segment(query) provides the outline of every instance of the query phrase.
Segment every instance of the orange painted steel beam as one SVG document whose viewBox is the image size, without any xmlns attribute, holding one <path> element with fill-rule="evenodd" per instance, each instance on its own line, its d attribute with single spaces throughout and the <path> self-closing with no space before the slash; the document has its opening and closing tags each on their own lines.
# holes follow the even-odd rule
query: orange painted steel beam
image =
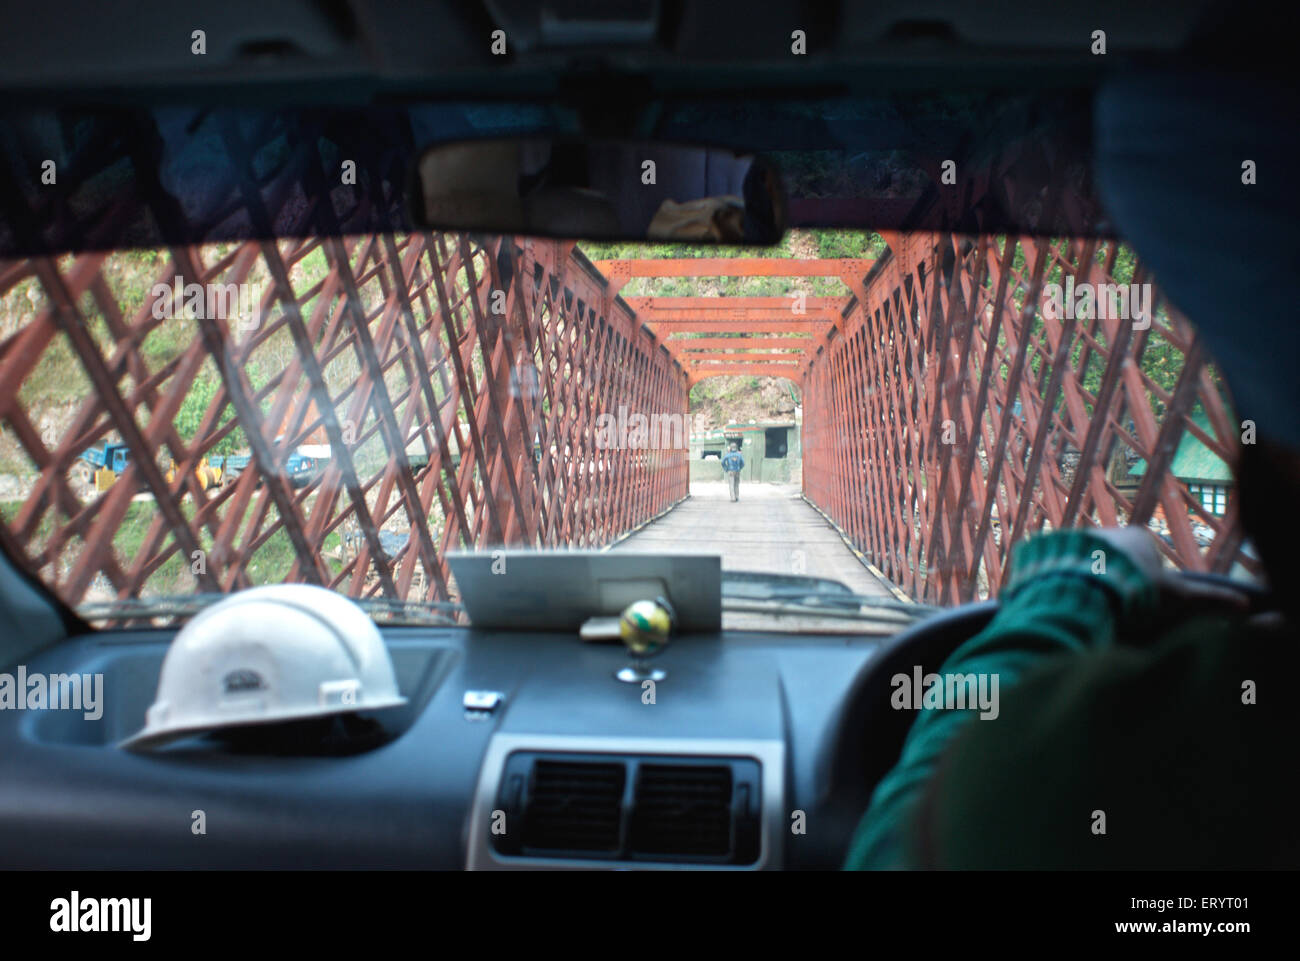
<svg viewBox="0 0 1300 961">
<path fill-rule="evenodd" d="M 721 337 L 675 338 L 666 342 L 669 349 L 678 355 L 688 355 L 692 352 L 703 350 L 732 349 L 768 349 L 777 348 L 804 351 L 815 341 L 809 335 L 798 337 Z"/>
<path fill-rule="evenodd" d="M 206 547 L 206 570 L 196 575 L 199 590 L 226 592 L 254 585 L 258 552 L 274 536 L 292 551 L 285 581 L 317 583 L 354 597 L 381 595 L 402 601 L 451 600 L 449 551 L 501 545 L 599 547 L 667 509 L 687 495 L 689 456 L 686 450 L 609 449 L 599 442 L 596 419 L 624 405 L 633 412 L 688 415 L 688 374 L 565 243 L 504 237 L 484 241 L 449 232 L 324 238 L 330 268 L 317 287 L 292 280 L 290 266 L 317 240 L 266 245 L 251 240 L 227 256 L 210 244 L 173 249 L 168 271 L 222 285 L 244 283 L 253 270 L 264 271 L 275 286 L 276 309 L 253 338 L 238 338 L 224 321 L 205 322 L 172 362 L 153 370 L 135 350 L 153 323 L 150 312 L 117 301 L 106 286 L 103 254 L 37 258 L 0 270 L 0 295 L 31 276 L 54 306 L 18 326 L 18 350 L 0 351 L 0 399 L 16 397 L 62 333 L 91 383 L 65 430 L 51 440 L 14 405 L 0 402 L 0 424 L 40 471 L 13 514 L 0 521 L 2 545 L 33 574 L 58 566 L 50 584 L 62 601 L 75 608 L 103 585 L 118 597 L 143 597 L 173 584 L 166 565 Z M 121 438 L 132 460 L 120 482 L 89 501 L 67 469 L 83 449 Z M 249 463 L 232 485 L 210 488 L 197 471 L 237 425 L 250 448 Z M 290 485 L 283 469 L 286 452 L 325 433 L 334 457 L 302 490 Z M 264 337 L 291 338 L 301 349 L 255 388 L 245 367 Z M 141 486 L 157 505 L 153 522 L 129 558 L 115 548 Z M 205 365 L 215 368 L 214 395 L 200 399 L 204 423 L 192 438 L 178 436 L 173 422 L 182 401 L 195 399 Z M 98 305 L 120 336 L 101 343 L 87 333 L 83 294 L 103 289 Z M 343 380 L 327 376 L 330 358 L 343 350 L 358 369 Z M 384 307 L 371 311 L 361 291 L 377 278 L 389 293 Z M 325 561 L 328 540 L 344 534 L 348 548 L 335 567 Z M 379 536 L 399 523 L 407 538 L 395 549 Z M 371 464 L 350 453 L 372 445 L 387 452 Z M 347 421 L 363 425 L 354 443 L 342 434 Z M 58 551 L 76 538 L 79 550 L 64 562 Z M 495 292 L 505 291 L 505 312 L 494 317 Z M 172 480 L 160 462 L 163 449 L 176 465 Z M 222 410 L 233 410 L 236 420 L 223 426 Z"/>
<path fill-rule="evenodd" d="M 798 306 L 807 311 L 834 311 L 842 313 L 849 303 L 849 297 L 808 296 L 799 301 L 792 295 L 782 296 L 716 296 L 672 297 L 640 296 L 624 297 L 625 302 L 634 310 L 642 314 L 664 312 L 703 311 L 733 311 L 737 309 L 745 310 L 791 312 L 793 307 Z"/>
<path fill-rule="evenodd" d="M 803 360 L 802 353 L 704 353 L 679 356 L 679 360 L 685 364 L 695 365 L 702 361 L 721 361 L 747 363 L 781 361 L 792 361 L 797 363 Z"/>
<path fill-rule="evenodd" d="M 785 378 L 797 384 L 802 383 L 802 377 L 798 369 L 794 367 L 771 365 L 755 365 L 751 366 L 734 365 L 730 366 L 704 366 L 690 369 L 688 373 L 689 383 L 694 384 L 709 377 L 720 376 L 764 376 Z"/>
<path fill-rule="evenodd" d="M 747 370 L 756 365 L 745 364 L 743 358 L 729 358 L 723 361 L 701 361 L 693 360 L 684 365 L 689 369 L 694 371 L 712 369 L 718 366 L 744 366 Z M 796 359 L 788 362 L 783 360 L 775 361 L 770 360 L 761 362 L 761 366 L 775 368 L 798 374 L 804 369 Z"/>
<path fill-rule="evenodd" d="M 681 310 L 672 312 L 640 311 L 637 316 L 646 324 L 665 326 L 704 321 L 743 324 L 755 321 L 780 321 L 795 326 L 813 323 L 834 323 L 841 319 L 841 312 L 830 310 L 809 310 L 803 313 L 794 313 L 789 310 L 755 310 L 735 308 L 728 310 Z"/>
<path fill-rule="evenodd" d="M 770 257 L 772 258 L 676 258 L 597 260 L 594 265 L 611 281 L 636 277 L 669 277 L 726 276 L 739 277 L 776 276 L 799 277 L 826 276 L 834 277 L 847 276 L 864 277 L 871 269 L 875 260 L 855 258 L 803 259 Z"/>
<path fill-rule="evenodd" d="M 670 324 L 661 323 L 652 328 L 658 336 L 683 333 L 765 333 L 778 334 L 792 332 L 792 326 L 805 328 L 805 332 L 816 333 L 829 329 L 833 324 L 824 318 L 809 320 L 805 319 L 799 324 L 793 326 L 791 321 L 755 320 L 746 322 L 732 321 L 686 321 Z M 679 343 L 674 338 L 666 343 Z"/>
</svg>

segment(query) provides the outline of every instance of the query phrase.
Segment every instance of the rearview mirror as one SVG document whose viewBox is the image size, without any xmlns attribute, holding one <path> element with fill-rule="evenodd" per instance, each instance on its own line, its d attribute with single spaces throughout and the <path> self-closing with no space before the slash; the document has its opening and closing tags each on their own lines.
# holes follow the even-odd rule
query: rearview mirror
<svg viewBox="0 0 1300 961">
<path fill-rule="evenodd" d="M 596 240 L 671 241 L 736 244 L 778 244 L 785 231 L 785 198 L 774 166 L 757 156 L 718 148 L 605 141 L 582 141 L 542 138 L 510 138 L 443 144 L 428 149 L 420 159 L 411 221 L 427 229 L 467 230 Z"/>
</svg>

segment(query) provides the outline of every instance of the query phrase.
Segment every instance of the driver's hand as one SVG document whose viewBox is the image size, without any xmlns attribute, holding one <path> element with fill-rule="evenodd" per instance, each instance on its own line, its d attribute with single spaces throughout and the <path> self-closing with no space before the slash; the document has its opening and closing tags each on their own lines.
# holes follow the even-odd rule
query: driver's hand
<svg viewBox="0 0 1300 961">
<path fill-rule="evenodd" d="M 1154 536 L 1144 527 L 1126 526 L 1115 528 L 1094 528 L 1092 533 L 1126 555 L 1157 588 L 1160 608 L 1168 612 L 1178 607 L 1191 605 L 1197 608 L 1224 605 L 1230 608 L 1245 611 L 1249 606 L 1249 597 L 1243 592 L 1224 585 L 1212 584 L 1180 576 L 1177 570 L 1164 564 Z"/>
</svg>

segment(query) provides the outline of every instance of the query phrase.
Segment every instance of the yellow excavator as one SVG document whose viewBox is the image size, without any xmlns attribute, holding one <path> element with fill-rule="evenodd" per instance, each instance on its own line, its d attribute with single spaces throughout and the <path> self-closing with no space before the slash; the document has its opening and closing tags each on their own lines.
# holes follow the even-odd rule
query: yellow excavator
<svg viewBox="0 0 1300 961">
<path fill-rule="evenodd" d="M 201 457 L 193 473 L 204 491 L 216 488 L 222 483 L 223 473 L 222 467 L 211 465 L 206 457 Z M 169 485 L 174 484 L 176 479 L 176 467 L 173 462 L 165 471 L 165 479 Z"/>
</svg>

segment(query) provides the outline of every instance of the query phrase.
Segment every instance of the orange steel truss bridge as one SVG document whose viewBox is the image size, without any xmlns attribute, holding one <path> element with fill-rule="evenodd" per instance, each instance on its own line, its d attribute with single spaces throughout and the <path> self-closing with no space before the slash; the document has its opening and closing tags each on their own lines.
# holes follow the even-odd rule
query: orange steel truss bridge
<svg viewBox="0 0 1300 961">
<path fill-rule="evenodd" d="M 1113 317 L 1053 318 L 1042 309 L 1046 283 L 1114 283 L 1121 248 L 1111 241 L 891 233 L 878 260 L 802 260 L 773 257 L 589 261 L 573 243 L 433 233 L 254 242 L 164 250 L 147 269 L 144 302 L 122 289 L 119 254 L 89 253 L 0 263 L 0 293 L 22 316 L 0 334 L 0 419 L 10 487 L 0 537 L 6 550 L 69 602 L 245 587 L 265 576 L 323 584 L 356 596 L 432 601 L 451 599 L 447 552 L 503 545 L 599 548 L 667 511 L 689 494 L 686 445 L 602 445 L 600 418 L 620 409 L 687 419 L 691 385 L 719 375 L 778 376 L 800 387 L 804 494 L 870 562 L 913 599 L 946 604 L 996 593 L 1006 574 L 1010 545 L 1033 531 L 1079 524 L 1156 523 L 1165 555 L 1183 568 L 1219 571 L 1256 563 L 1243 550 L 1235 503 L 1214 515 L 1167 471 L 1185 434 L 1231 464 L 1240 432 L 1195 332 L 1157 292 L 1149 326 Z M 844 285 L 840 296 L 692 297 L 620 296 L 637 277 L 835 278 Z M 256 318 L 157 316 L 153 286 L 178 276 L 204 286 L 252 284 L 257 293 Z M 87 488 L 81 455 L 108 441 L 126 446 L 128 465 L 106 490 Z M 48 394 L 53 370 L 66 401 L 39 423 L 30 400 Z M 294 452 L 329 452 L 300 483 L 286 469 Z M 245 469 L 215 478 L 214 465 L 238 453 Z M 1171 380 L 1152 379 L 1146 357 L 1177 371 Z M 1126 283 L 1150 280 L 1138 261 Z"/>
</svg>

